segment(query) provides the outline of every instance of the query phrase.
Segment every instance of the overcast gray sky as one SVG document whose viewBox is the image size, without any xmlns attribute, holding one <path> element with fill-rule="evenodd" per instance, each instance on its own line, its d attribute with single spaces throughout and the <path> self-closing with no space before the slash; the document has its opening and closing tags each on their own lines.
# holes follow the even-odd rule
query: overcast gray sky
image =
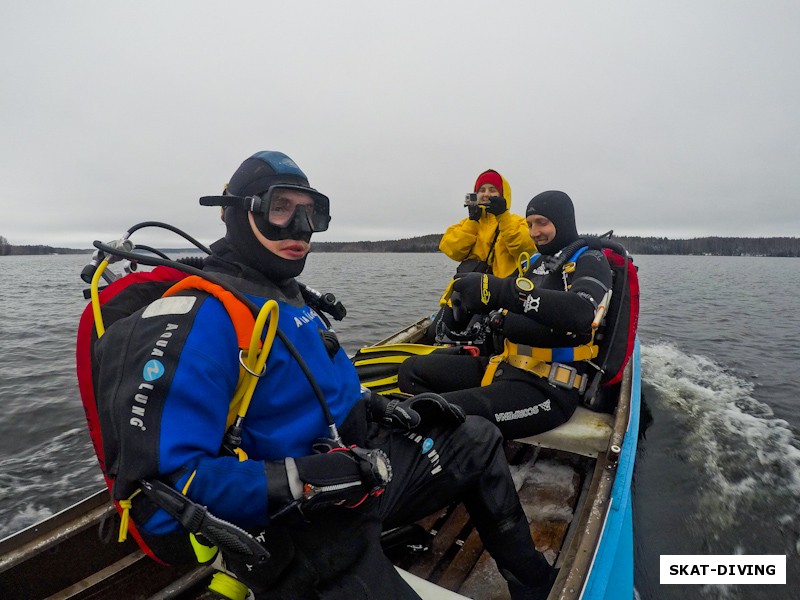
<svg viewBox="0 0 800 600">
<path fill-rule="evenodd" d="M 313 238 L 322 241 L 395 239 L 439 232 L 466 215 L 462 200 L 480 171 L 494 167 L 508 179 L 513 192 L 512 212 L 523 213 L 528 200 L 541 190 L 562 189 L 575 200 L 580 232 L 673 236 L 800 236 L 800 2 L 761 0 L 492 1 L 223 1 L 0 0 L 0 181 L 0 233 L 13 243 L 91 248 L 92 240 L 113 240 L 136 221 L 164 220 L 209 243 L 224 233 L 216 209 L 199 207 L 198 196 L 218 193 L 241 161 L 258 150 L 282 150 L 297 162 L 317 188 L 331 197 L 333 218 L 330 230 Z M 174 246 L 175 237 L 163 236 L 151 241 Z"/>
</svg>

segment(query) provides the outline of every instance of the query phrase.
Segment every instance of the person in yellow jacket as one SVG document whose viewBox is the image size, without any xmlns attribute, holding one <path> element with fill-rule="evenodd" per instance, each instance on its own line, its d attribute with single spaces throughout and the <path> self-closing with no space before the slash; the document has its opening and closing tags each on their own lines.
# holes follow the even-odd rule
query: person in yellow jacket
<svg viewBox="0 0 800 600">
<path fill-rule="evenodd" d="M 516 270 L 519 256 L 526 251 L 530 256 L 537 252 L 536 246 L 529 234 L 528 225 L 524 217 L 512 214 L 509 209 L 511 204 L 511 190 L 507 180 L 497 171 L 490 169 L 481 173 L 477 178 L 473 187 L 477 202 L 466 202 L 468 217 L 448 228 L 441 239 L 439 247 L 442 252 L 452 259 L 459 262 L 457 273 L 478 272 L 492 274 L 499 277 L 506 277 Z M 444 305 L 435 315 L 421 342 L 430 344 L 453 343 L 453 330 L 455 324 L 451 307 Z M 473 344 L 481 347 L 488 352 L 493 349 L 483 341 L 469 340 Z M 466 338 L 458 338 L 462 343 Z"/>
<path fill-rule="evenodd" d="M 468 205 L 468 217 L 448 228 L 441 239 L 439 247 L 442 252 L 452 259 L 460 263 L 458 272 L 481 271 L 500 277 L 506 277 L 516 270 L 519 254 L 526 252 L 531 255 L 536 252 L 536 247 L 529 234 L 528 226 L 523 216 L 511 214 L 510 209 L 511 202 L 511 189 L 506 179 L 497 171 L 490 169 L 483 172 L 477 177 L 474 187 L 478 203 Z"/>
</svg>

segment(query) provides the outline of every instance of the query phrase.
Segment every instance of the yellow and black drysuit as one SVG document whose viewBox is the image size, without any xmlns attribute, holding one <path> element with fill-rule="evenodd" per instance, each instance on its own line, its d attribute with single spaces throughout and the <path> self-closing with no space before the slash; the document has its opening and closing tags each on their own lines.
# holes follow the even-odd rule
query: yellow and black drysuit
<svg viewBox="0 0 800 600">
<path fill-rule="evenodd" d="M 597 355 L 597 347 L 593 342 L 592 325 L 612 283 L 612 271 L 601 249 L 584 249 L 579 257 L 554 270 L 548 266 L 559 251 L 578 239 L 571 199 L 562 192 L 545 192 L 531 200 L 527 213 L 545 215 L 556 225 L 557 236 L 545 245 L 523 274 L 527 283 L 518 281 L 518 274 L 503 278 L 476 273 L 457 275 L 452 301 L 456 312 L 491 314 L 494 329 L 504 337 L 503 351 L 492 358 L 434 354 L 409 358 L 402 364 L 399 373 L 399 388 L 406 393 L 437 392 L 469 414 L 481 415 L 497 425 L 507 439 L 526 437 L 554 428 L 569 419 L 579 402 L 580 390 L 586 383 L 587 361 Z"/>
<path fill-rule="evenodd" d="M 459 262 L 474 260 L 487 262 L 491 268 L 490 272 L 499 277 L 505 277 L 515 270 L 518 258 L 523 251 L 532 254 L 537 250 L 530 237 L 525 219 L 510 212 L 511 202 L 511 189 L 505 178 L 494 170 L 488 170 L 479 175 L 473 191 L 477 192 L 483 183 L 490 182 L 497 188 L 505 202 L 505 210 L 496 215 L 484 208 L 480 208 L 480 217 L 477 221 L 468 217 L 448 228 L 441 239 L 439 247 L 442 252 L 452 259 Z"/>
</svg>

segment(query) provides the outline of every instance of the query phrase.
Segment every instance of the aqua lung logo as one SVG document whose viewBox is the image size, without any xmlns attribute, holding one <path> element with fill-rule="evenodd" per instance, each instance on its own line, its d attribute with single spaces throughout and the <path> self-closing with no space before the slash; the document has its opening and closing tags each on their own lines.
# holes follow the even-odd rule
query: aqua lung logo
<svg viewBox="0 0 800 600">
<path fill-rule="evenodd" d="M 146 432 L 146 426 L 144 420 L 147 404 L 151 393 L 154 389 L 152 382 L 156 381 L 164 375 L 166 370 L 163 364 L 158 358 L 162 358 L 174 332 L 180 326 L 176 324 L 168 323 L 151 350 L 150 356 L 154 357 L 145 364 L 142 371 L 143 382 L 139 384 L 137 392 L 134 396 L 131 405 L 131 416 L 129 420 L 130 425 Z"/>
<path fill-rule="evenodd" d="M 139 392 L 134 395 L 134 403 L 131 407 L 132 416 L 129 421 L 130 425 L 137 427 L 144 431 L 146 430 L 143 419 L 145 415 L 145 407 L 149 398 L 149 393 L 154 389 L 153 385 L 146 383 L 141 383 L 138 388 Z"/>
<path fill-rule="evenodd" d="M 306 307 L 301 315 L 294 317 L 296 327 L 301 327 L 305 324 L 314 322 L 316 314 L 313 310 L 308 307 Z"/>
<path fill-rule="evenodd" d="M 417 434 L 411 432 L 406 434 L 406 436 L 415 443 L 421 445 L 421 453 L 427 457 L 432 467 L 431 472 L 430 470 L 431 475 L 435 475 L 442 471 L 442 467 L 440 463 L 440 456 L 434 448 L 435 443 L 433 439 L 428 437 L 424 438 Z"/>
<path fill-rule="evenodd" d="M 143 372 L 143 377 L 146 381 L 151 382 L 160 378 L 165 373 L 165 369 L 162 363 L 156 359 L 152 359 L 146 363 Z"/>
<path fill-rule="evenodd" d="M 174 331 L 180 327 L 176 324 L 168 323 L 164 332 L 160 336 L 151 352 L 151 356 L 159 357 L 163 357 L 164 353 L 163 349 L 167 347 L 169 340 L 172 336 Z"/>
</svg>

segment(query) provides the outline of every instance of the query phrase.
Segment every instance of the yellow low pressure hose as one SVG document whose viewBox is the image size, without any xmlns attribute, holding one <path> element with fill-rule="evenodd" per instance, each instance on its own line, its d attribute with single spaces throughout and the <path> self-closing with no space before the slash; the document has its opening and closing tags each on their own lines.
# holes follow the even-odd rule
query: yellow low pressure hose
<svg viewBox="0 0 800 600">
<path fill-rule="evenodd" d="M 100 301 L 99 300 L 99 281 L 103 273 L 109 264 L 108 260 L 104 259 L 99 264 L 92 278 L 90 289 L 93 315 L 98 338 L 102 337 L 105 331 L 102 317 Z"/>
<path fill-rule="evenodd" d="M 247 355 L 242 357 L 243 377 L 236 389 L 231 405 L 236 411 L 234 421 L 241 421 L 246 413 L 257 383 L 264 370 L 277 330 L 279 314 L 279 308 L 276 300 L 268 300 L 261 308 L 255 322 Z M 263 343 L 260 339 L 266 325 L 267 331 Z"/>
<path fill-rule="evenodd" d="M 269 300 L 262 307 L 256 320 L 246 361 L 249 371 L 246 377 L 250 377 L 237 415 L 243 418 L 246 413 L 257 383 L 264 370 L 277 330 L 279 314 L 279 308 L 276 300 Z M 261 334 L 266 325 L 267 331 L 263 343 L 261 343 Z"/>
<path fill-rule="evenodd" d="M 530 263 L 530 256 L 528 252 L 523 251 L 518 258 L 517 268 L 519 277 L 522 277 L 527 269 Z"/>
</svg>

